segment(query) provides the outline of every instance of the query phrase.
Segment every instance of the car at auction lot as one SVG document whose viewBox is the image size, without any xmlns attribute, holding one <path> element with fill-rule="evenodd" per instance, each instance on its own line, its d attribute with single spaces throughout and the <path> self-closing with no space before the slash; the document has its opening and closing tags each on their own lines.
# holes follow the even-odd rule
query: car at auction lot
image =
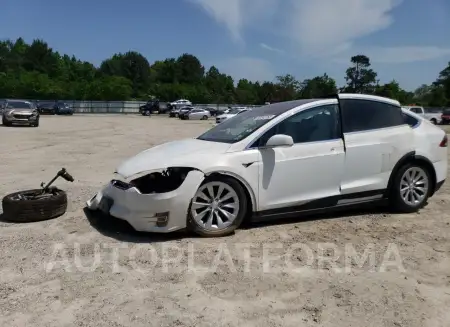
<svg viewBox="0 0 450 327">
<path fill-rule="evenodd" d="M 178 113 L 178 118 L 182 119 L 186 119 L 186 117 L 185 117 L 190 111 L 194 109 L 194 107 L 190 106 L 185 106 L 181 108 Z"/>
<path fill-rule="evenodd" d="M 423 107 L 417 106 L 406 106 L 402 108 L 405 110 L 410 111 L 420 116 L 436 125 L 441 124 L 442 118 L 442 110 L 438 108 L 438 112 L 430 108 L 428 109 Z"/>
<path fill-rule="evenodd" d="M 246 108 L 241 108 L 237 107 L 239 108 L 234 108 L 229 110 L 228 112 L 223 114 L 216 117 L 216 123 L 219 124 L 230 118 L 243 113 L 252 109 Z"/>
<path fill-rule="evenodd" d="M 193 120 L 208 120 L 209 117 L 211 117 L 211 115 L 209 111 L 204 109 L 197 109 L 195 108 L 184 114 L 182 119 Z"/>
<path fill-rule="evenodd" d="M 35 127 L 39 126 L 40 115 L 35 104 L 32 102 L 24 100 L 3 100 L 5 101 L 1 104 L 2 108 L 2 123 L 4 126 L 21 125 L 26 125 Z"/>
<path fill-rule="evenodd" d="M 444 131 L 416 114 L 402 109 L 398 101 L 382 97 L 360 94 L 338 94 L 329 98 L 299 100 L 276 103 L 245 112 L 210 129 L 196 138 L 173 141 L 150 148 L 125 161 L 117 168 L 115 177 L 87 202 L 87 207 L 113 217 L 125 220 L 138 231 L 166 233 L 186 228 L 203 236 L 223 236 L 232 233 L 244 220 L 259 221 L 297 217 L 303 214 L 331 211 L 355 206 L 383 204 L 400 213 L 417 212 L 443 184 L 447 175 L 447 136 Z"/>
<path fill-rule="evenodd" d="M 450 124 L 450 108 L 444 108 L 441 115 L 441 122 L 443 125 L 447 125 Z"/>
<path fill-rule="evenodd" d="M 73 115 L 74 111 L 73 110 L 67 103 L 62 102 L 58 102 L 52 101 L 54 102 L 38 102 L 37 104 L 37 108 L 40 114 L 61 115 Z"/>
<path fill-rule="evenodd" d="M 170 102 L 167 106 L 169 111 L 170 110 L 180 108 L 187 106 L 192 106 L 192 102 L 188 100 L 184 99 L 180 99 L 173 102 Z"/>
</svg>

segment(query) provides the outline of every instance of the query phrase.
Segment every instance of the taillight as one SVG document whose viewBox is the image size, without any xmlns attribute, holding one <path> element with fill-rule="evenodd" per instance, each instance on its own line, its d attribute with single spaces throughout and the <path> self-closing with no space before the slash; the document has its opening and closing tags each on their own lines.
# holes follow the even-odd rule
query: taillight
<svg viewBox="0 0 450 327">
<path fill-rule="evenodd" d="M 441 142 L 439 146 L 442 147 L 447 147 L 448 143 L 448 139 L 447 135 L 445 135 Z"/>
</svg>

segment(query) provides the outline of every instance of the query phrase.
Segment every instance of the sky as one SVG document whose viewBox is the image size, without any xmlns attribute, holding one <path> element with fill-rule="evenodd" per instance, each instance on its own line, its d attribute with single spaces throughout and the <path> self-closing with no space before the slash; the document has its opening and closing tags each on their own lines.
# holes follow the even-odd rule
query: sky
<svg viewBox="0 0 450 327">
<path fill-rule="evenodd" d="M 433 82 L 450 61 L 450 0 L 130 0 L 126 1 L 112 0 L 0 0 L 2 23 L 0 29 L 0 39 L 15 39 L 22 36 L 28 43 L 37 38 L 45 40 L 55 50 L 98 65 L 114 53 L 135 50 L 143 54 L 151 62 L 188 53 L 196 55 L 207 69 L 213 65 L 236 79 L 245 78 L 255 81 L 274 81 L 277 75 L 291 74 L 300 80 L 311 78 L 325 73 L 334 78 L 341 87 L 345 82 L 345 70 L 350 66 L 350 57 L 357 54 L 365 54 L 369 57 L 381 83 L 397 80 L 404 89 L 413 90 L 422 84 Z"/>
</svg>

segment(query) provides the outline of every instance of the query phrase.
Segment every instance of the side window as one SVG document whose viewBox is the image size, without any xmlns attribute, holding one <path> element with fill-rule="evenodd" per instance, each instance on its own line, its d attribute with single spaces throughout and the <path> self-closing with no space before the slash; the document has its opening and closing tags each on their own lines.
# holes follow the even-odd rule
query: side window
<svg viewBox="0 0 450 327">
<path fill-rule="evenodd" d="M 341 99 L 341 105 L 343 121 L 343 129 L 345 133 L 364 131 L 372 130 L 382 128 L 398 126 L 405 124 L 403 115 L 400 107 L 386 103 L 367 100 L 351 99 Z"/>
<path fill-rule="evenodd" d="M 422 113 L 422 112 L 421 108 L 420 108 L 414 107 L 416 108 L 411 108 L 411 111 L 415 113 Z"/>
<path fill-rule="evenodd" d="M 404 122 L 410 126 L 411 127 L 413 127 L 419 123 L 419 121 L 415 118 L 410 115 L 409 115 L 405 113 L 401 113 L 403 114 Z"/>
<path fill-rule="evenodd" d="M 287 118 L 273 127 L 257 140 L 251 147 L 257 147 L 265 145 L 269 138 L 277 134 L 282 134 L 292 136 L 294 143 L 301 143 L 323 141 L 340 138 L 340 123 L 337 105 L 327 105 L 323 106 L 307 109 Z"/>
</svg>

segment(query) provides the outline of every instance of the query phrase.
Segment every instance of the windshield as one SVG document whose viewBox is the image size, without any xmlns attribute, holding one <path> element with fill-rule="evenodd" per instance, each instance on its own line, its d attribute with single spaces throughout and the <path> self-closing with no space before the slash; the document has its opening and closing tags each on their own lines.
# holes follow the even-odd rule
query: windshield
<svg viewBox="0 0 450 327">
<path fill-rule="evenodd" d="M 9 109 L 20 109 L 29 108 L 33 108 L 32 104 L 27 102 L 22 102 L 16 101 L 18 102 L 8 102 L 7 107 Z"/>
<path fill-rule="evenodd" d="M 228 119 L 199 136 L 198 139 L 208 141 L 228 143 L 234 143 L 240 141 L 251 134 L 277 116 L 273 114 L 258 113 L 258 109 L 253 111 L 247 111 L 241 114 Z"/>
</svg>

